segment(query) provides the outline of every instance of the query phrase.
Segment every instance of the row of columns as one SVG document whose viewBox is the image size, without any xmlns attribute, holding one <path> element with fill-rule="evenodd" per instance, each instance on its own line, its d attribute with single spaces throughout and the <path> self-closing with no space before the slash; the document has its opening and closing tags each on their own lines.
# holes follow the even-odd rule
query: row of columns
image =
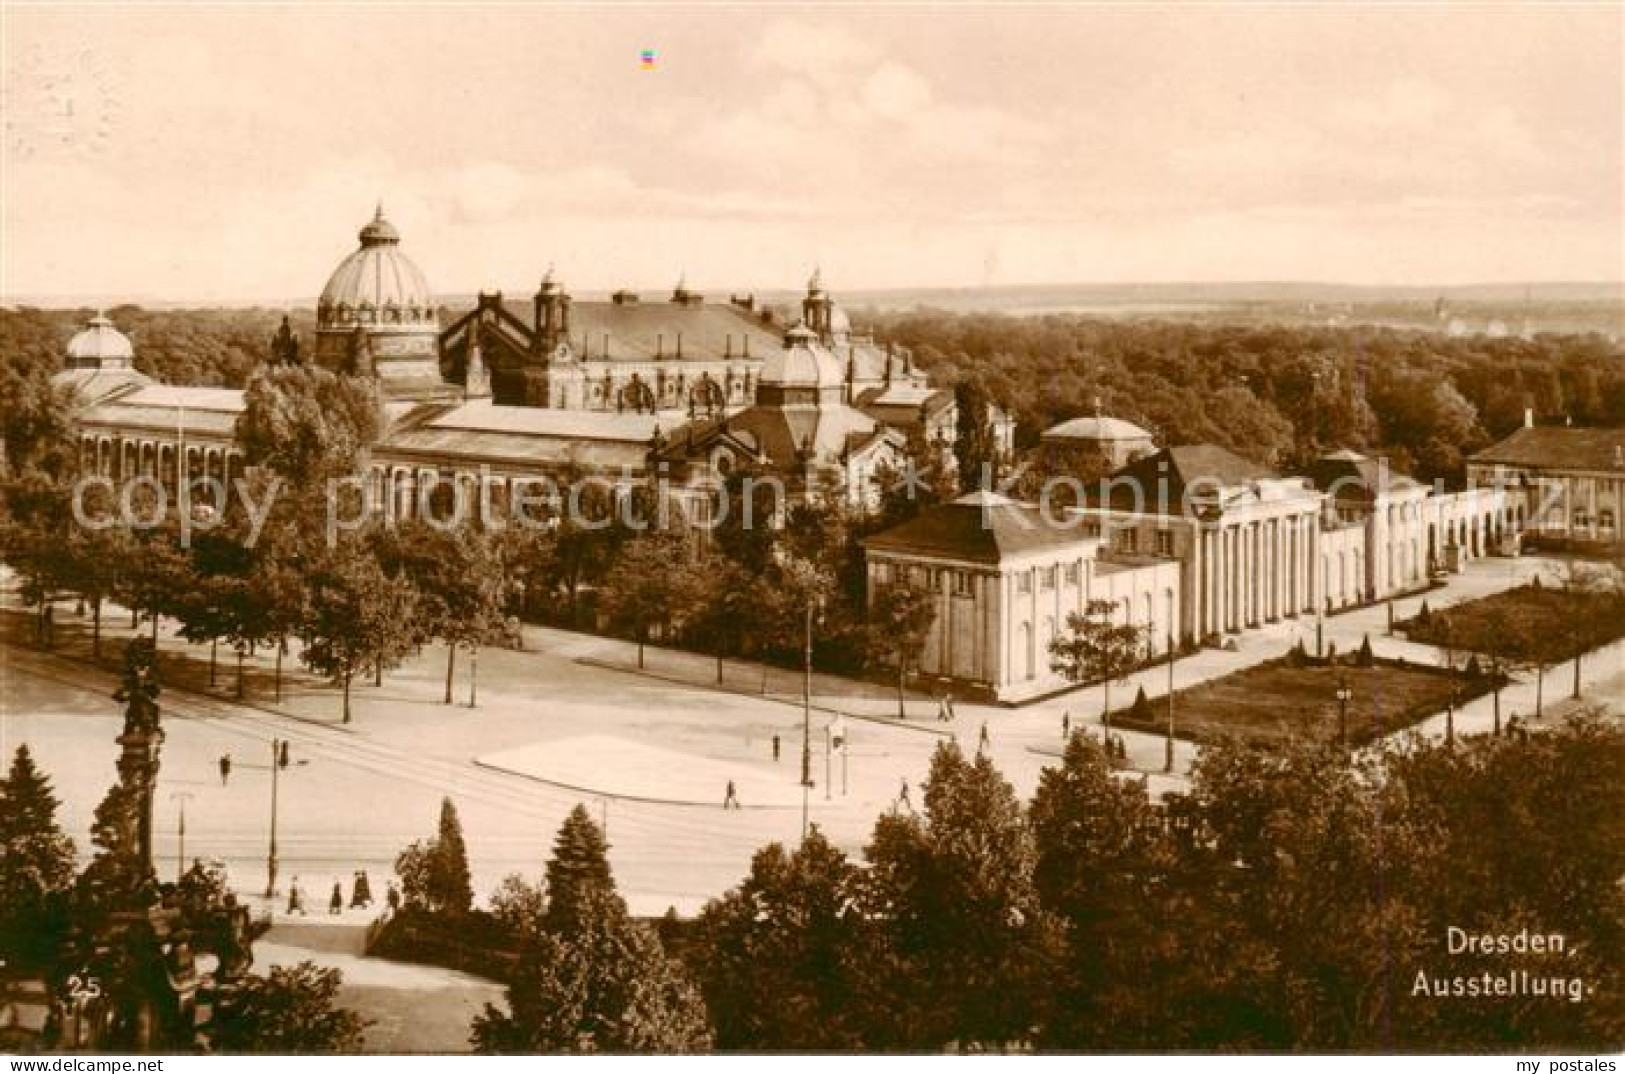
<svg viewBox="0 0 1625 1074">
<path fill-rule="evenodd" d="M 1234 632 L 1315 608 L 1315 522 L 1312 514 L 1302 513 L 1218 525 L 1212 528 L 1196 527 L 1192 563 L 1193 597 L 1187 619 L 1197 638 L 1223 632 Z"/>
<path fill-rule="evenodd" d="M 187 444 L 184 450 L 184 462 L 177 464 L 177 442 L 158 439 L 131 440 L 123 437 L 87 436 L 80 439 L 80 456 L 84 472 L 119 481 L 148 477 L 167 482 L 191 478 L 211 478 L 224 482 L 240 477 L 244 471 L 243 456 L 233 447 L 215 444 Z"/>
</svg>

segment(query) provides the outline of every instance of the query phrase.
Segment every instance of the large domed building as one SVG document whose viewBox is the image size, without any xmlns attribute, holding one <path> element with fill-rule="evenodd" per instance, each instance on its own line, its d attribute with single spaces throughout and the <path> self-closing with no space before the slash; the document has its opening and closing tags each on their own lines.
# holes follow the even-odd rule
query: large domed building
<svg viewBox="0 0 1625 1074">
<path fill-rule="evenodd" d="M 316 362 L 340 372 L 377 375 L 384 397 L 396 400 L 450 398 L 460 393 L 442 377 L 439 365 L 439 319 L 427 278 L 401 248 L 401 236 L 379 206 L 373 219 L 358 231 L 359 247 L 343 259 L 331 275 L 317 304 Z"/>
</svg>

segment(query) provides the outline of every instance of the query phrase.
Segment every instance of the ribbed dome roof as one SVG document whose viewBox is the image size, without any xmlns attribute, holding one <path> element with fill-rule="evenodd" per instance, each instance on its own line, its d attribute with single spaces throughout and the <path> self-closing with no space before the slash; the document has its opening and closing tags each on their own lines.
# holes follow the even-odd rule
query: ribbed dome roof
<svg viewBox="0 0 1625 1074">
<path fill-rule="evenodd" d="M 431 291 L 423 273 L 400 248 L 400 232 L 385 218 L 380 205 L 374 219 L 359 231 L 360 247 L 339 264 L 324 289 L 318 304 L 318 323 L 322 328 L 345 327 L 356 324 L 432 324 L 436 320 Z"/>
<path fill-rule="evenodd" d="M 1148 431 L 1127 421 L 1107 416 L 1097 415 L 1075 418 L 1052 427 L 1043 434 L 1044 439 L 1057 438 L 1102 441 L 1149 439 L 1151 435 Z"/>
<path fill-rule="evenodd" d="M 67 354 L 70 364 L 77 366 L 94 366 L 128 364 L 134 359 L 133 347 L 129 339 L 114 326 L 110 319 L 99 312 L 85 327 L 71 338 L 67 346 Z"/>
<path fill-rule="evenodd" d="M 841 361 L 827 348 L 820 343 L 816 336 L 804 323 L 799 322 L 786 331 L 783 348 L 771 354 L 765 361 L 759 377 L 759 383 L 764 386 L 828 388 L 838 388 L 843 384 L 844 371 Z"/>
</svg>

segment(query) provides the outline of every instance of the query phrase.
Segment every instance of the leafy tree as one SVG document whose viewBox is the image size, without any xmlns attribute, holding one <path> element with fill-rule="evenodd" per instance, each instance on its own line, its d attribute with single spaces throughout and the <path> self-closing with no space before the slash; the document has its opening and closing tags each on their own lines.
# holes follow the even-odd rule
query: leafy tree
<svg viewBox="0 0 1625 1074">
<path fill-rule="evenodd" d="M 341 686 L 343 723 L 351 722 L 351 689 L 356 673 L 365 668 L 391 666 L 409 651 L 414 641 L 411 625 L 414 619 L 417 595 L 405 579 L 387 574 L 367 547 L 359 541 L 342 539 L 316 557 L 306 577 L 307 601 L 301 631 L 305 643 L 301 659 L 314 670 L 337 679 Z"/>
<path fill-rule="evenodd" d="M 696 567 L 693 611 L 686 624 L 688 637 L 710 648 L 716 659 L 716 682 L 723 683 L 724 656 L 742 649 L 746 634 L 751 578 L 742 566 L 724 555 L 712 555 Z"/>
<path fill-rule="evenodd" d="M 932 594 L 903 584 L 885 586 L 877 593 L 869 611 L 868 649 L 874 658 L 893 667 L 897 673 L 898 715 L 900 719 L 906 716 L 904 702 L 906 678 L 909 665 L 917 660 L 936 617 L 935 599 Z"/>
<path fill-rule="evenodd" d="M 336 374 L 315 365 L 267 365 L 258 370 L 249 381 L 244 396 L 244 409 L 237 419 L 235 436 L 250 466 L 262 466 L 292 481 L 318 486 L 325 480 L 359 472 L 370 449 L 381 433 L 383 421 L 374 387 L 368 379 Z"/>
<path fill-rule="evenodd" d="M 1052 669 L 1078 684 L 1101 682 L 1104 687 L 1102 726 L 1109 726 L 1111 685 L 1136 668 L 1145 658 L 1148 626 L 1116 621 L 1117 604 L 1108 600 L 1090 599 L 1083 614 L 1069 613 L 1067 617 L 1068 633 L 1051 640 L 1050 647 Z"/>
<path fill-rule="evenodd" d="M 292 966 L 274 966 L 266 976 L 251 975 L 224 995 L 211 1024 L 211 1043 L 216 1051 L 231 1054 L 279 1054 L 283 1055 L 356 1054 L 364 1050 L 366 1023 L 357 1013 L 337 1005 L 338 992 L 342 984 L 342 971 L 305 961 Z"/>
<path fill-rule="evenodd" d="M 523 947 L 535 940 L 539 932 L 547 904 L 544 885 L 531 883 L 518 873 L 506 875 L 489 898 L 490 912 L 500 928 Z"/>
<path fill-rule="evenodd" d="M 644 667 L 644 648 L 653 628 L 682 619 L 693 611 L 698 590 L 696 569 L 683 538 L 663 533 L 651 533 L 633 539 L 623 546 L 603 580 L 602 606 L 612 621 L 631 630 L 638 646 L 638 667 Z"/>
<path fill-rule="evenodd" d="M 523 954 L 508 988 L 508 1013 L 488 1004 L 472 1025 L 472 1043 L 481 1054 L 624 1052 L 670 1054 L 709 1050 L 711 1037 L 701 996 L 677 964 L 668 959 L 652 929 L 631 919 L 615 890 L 602 855 L 603 836 L 579 807 L 565 822 L 549 872 L 549 907 L 532 943 Z M 556 911 L 553 902 L 562 898 L 566 907 Z"/>
<path fill-rule="evenodd" d="M 707 905 L 700 918 L 698 948 L 693 960 L 707 1003 L 715 1018 L 717 1045 L 722 1050 L 785 1052 L 859 1051 L 865 1046 L 855 1017 L 856 961 L 868 958 L 872 948 L 863 941 L 871 929 L 859 913 L 860 871 L 815 828 L 792 855 L 776 842 L 757 852 L 743 884 Z"/>
<path fill-rule="evenodd" d="M 386 568 L 409 579 L 418 597 L 416 625 L 422 637 L 438 637 L 448 646 L 444 703 L 452 703 L 456 651 L 463 646 L 476 655 L 479 647 L 498 634 L 504 622 L 506 588 L 496 545 L 489 534 L 466 526 L 447 529 L 421 522 L 410 522 L 381 535 L 379 555 Z"/>
<path fill-rule="evenodd" d="M 924 788 L 924 816 L 889 814 L 880 818 L 865 854 L 870 866 L 865 900 L 870 915 L 885 921 L 859 984 L 865 1040 L 875 1048 L 917 1050 L 1009 1048 L 1028 1044 L 1041 1015 L 1043 988 L 1059 944 L 1055 923 L 1042 909 L 1033 882 L 1034 842 L 1020 803 L 984 754 L 968 761 L 951 740 L 937 747 Z"/>
</svg>

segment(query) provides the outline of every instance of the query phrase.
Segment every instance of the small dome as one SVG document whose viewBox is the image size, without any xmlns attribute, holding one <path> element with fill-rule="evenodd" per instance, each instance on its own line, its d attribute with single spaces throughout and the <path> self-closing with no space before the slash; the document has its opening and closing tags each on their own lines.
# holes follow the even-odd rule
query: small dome
<svg viewBox="0 0 1625 1074">
<path fill-rule="evenodd" d="M 131 342 L 104 314 L 98 313 L 86 326 L 72 337 L 67 346 L 67 355 L 70 365 L 76 367 L 104 367 L 127 365 L 133 361 L 134 354 Z"/>
<path fill-rule="evenodd" d="M 839 388 L 843 384 L 844 370 L 841 362 L 829 349 L 822 345 L 815 334 L 804 323 L 799 321 L 784 333 L 784 347 L 767 358 L 759 376 L 759 384 L 789 387 Z"/>
<path fill-rule="evenodd" d="M 1059 424 L 1045 431 L 1043 438 L 1047 440 L 1055 439 L 1106 442 L 1141 440 L 1151 440 L 1151 434 L 1143 428 L 1121 419 L 1100 415 L 1092 415 L 1073 419 Z"/>
<path fill-rule="evenodd" d="M 381 206 L 374 219 L 359 231 L 360 248 L 350 254 L 336 268 L 323 291 L 318 306 L 319 328 L 345 328 L 355 325 L 434 324 L 435 310 L 430 288 L 422 273 L 400 248 L 400 233 L 383 215 Z"/>
</svg>

